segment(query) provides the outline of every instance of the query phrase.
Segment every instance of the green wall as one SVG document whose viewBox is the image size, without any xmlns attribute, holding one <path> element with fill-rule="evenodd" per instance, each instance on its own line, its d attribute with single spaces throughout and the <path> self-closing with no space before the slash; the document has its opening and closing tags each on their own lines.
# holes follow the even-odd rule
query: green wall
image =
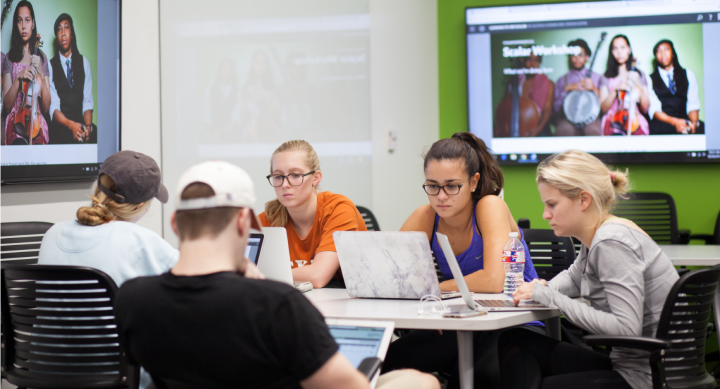
<svg viewBox="0 0 720 389">
<path fill-rule="evenodd" d="M 720 208 L 720 164 L 636 164 L 624 166 L 630 169 L 631 182 L 635 191 L 653 191 L 669 193 L 676 201 L 680 229 L 690 229 L 694 233 L 711 233 Z M 439 111 L 440 119 L 440 138 L 450 137 L 454 132 L 467 130 L 468 126 L 467 100 L 466 45 L 464 23 L 464 11 L 466 7 L 481 6 L 507 6 L 508 2 L 497 0 L 438 0 Z M 515 218 L 530 218 L 533 228 L 549 228 L 548 223 L 541 218 L 543 209 L 535 183 L 535 166 L 504 167 L 506 200 Z M 560 2 L 551 0 L 514 0 L 511 4 L 531 4 Z"/>
</svg>

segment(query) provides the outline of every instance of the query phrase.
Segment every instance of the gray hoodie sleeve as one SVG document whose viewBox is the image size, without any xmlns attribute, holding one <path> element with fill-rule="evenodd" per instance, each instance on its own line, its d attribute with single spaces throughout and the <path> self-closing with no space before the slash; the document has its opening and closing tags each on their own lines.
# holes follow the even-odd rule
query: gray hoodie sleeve
<svg viewBox="0 0 720 389">
<path fill-rule="evenodd" d="M 579 297 L 581 292 L 580 287 L 582 279 L 582 267 L 585 262 L 584 258 L 578 257 L 571 265 L 569 268 L 556 275 L 552 280 L 548 281 L 548 285 L 553 289 L 569 297 Z"/>
<path fill-rule="evenodd" d="M 533 290 L 533 299 L 547 305 L 557 306 L 568 319 L 575 324 L 594 334 L 619 335 L 641 335 L 644 297 L 644 276 L 645 264 L 635 251 L 623 243 L 612 239 L 606 239 L 595 244 L 589 254 L 586 268 L 581 275 L 582 282 L 581 287 L 582 294 L 606 299 L 610 311 L 600 310 L 594 305 L 590 307 L 583 303 L 572 299 L 557 290 L 536 284 Z"/>
</svg>

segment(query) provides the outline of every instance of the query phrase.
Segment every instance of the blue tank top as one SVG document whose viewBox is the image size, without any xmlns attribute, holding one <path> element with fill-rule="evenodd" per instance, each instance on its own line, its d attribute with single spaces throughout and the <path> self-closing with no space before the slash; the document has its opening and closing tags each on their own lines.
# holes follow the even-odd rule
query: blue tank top
<svg viewBox="0 0 720 389">
<path fill-rule="evenodd" d="M 476 215 L 476 204 L 473 208 L 473 220 L 476 227 L 472 229 L 473 234 L 470 246 L 462 253 L 455 256 L 463 275 L 466 276 L 484 268 L 483 254 L 483 241 L 478 231 Z M 436 215 L 433 230 L 431 247 L 440 269 L 445 279 L 449 280 L 454 278 L 451 272 L 445 256 L 437 241 L 436 236 L 439 219 L 439 215 Z M 520 228 L 520 239 L 525 249 L 525 254 L 524 279 L 526 283 L 538 277 L 533 265 L 526 242 L 524 240 L 524 234 Z"/>
</svg>

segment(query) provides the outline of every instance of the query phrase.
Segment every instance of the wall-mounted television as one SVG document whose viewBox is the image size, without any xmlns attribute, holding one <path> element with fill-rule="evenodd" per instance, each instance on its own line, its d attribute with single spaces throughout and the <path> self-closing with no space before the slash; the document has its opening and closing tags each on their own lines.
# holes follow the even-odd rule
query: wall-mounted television
<svg viewBox="0 0 720 389">
<path fill-rule="evenodd" d="M 13 184 L 93 180 L 104 160 L 120 149 L 120 80 L 121 0 L 2 0 L 2 30 L 0 50 L 2 54 L 2 133 L 0 145 L 0 159 L 2 184 Z"/>
<path fill-rule="evenodd" d="M 720 162 L 720 73 L 716 70 L 720 62 L 720 0 L 654 0 L 650 1 L 616 1 L 474 8 L 466 9 L 469 122 L 470 130 L 484 140 L 493 150 L 502 164 L 536 163 L 552 154 L 569 149 L 579 149 L 589 152 L 610 163 Z"/>
</svg>

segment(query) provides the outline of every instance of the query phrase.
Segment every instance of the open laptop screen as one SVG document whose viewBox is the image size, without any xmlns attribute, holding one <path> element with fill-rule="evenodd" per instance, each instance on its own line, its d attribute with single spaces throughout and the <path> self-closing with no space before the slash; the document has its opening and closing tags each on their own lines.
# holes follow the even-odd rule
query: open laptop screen
<svg viewBox="0 0 720 389">
<path fill-rule="evenodd" d="M 262 245 L 263 239 L 263 234 L 251 234 L 245 249 L 245 256 L 253 263 L 257 265 L 257 263 Z"/>
<path fill-rule="evenodd" d="M 381 345 L 385 331 L 385 327 L 364 327 L 340 325 L 328 325 L 329 330 L 339 347 L 339 351 L 357 368 L 365 358 L 378 356 L 378 351 Z"/>
</svg>

